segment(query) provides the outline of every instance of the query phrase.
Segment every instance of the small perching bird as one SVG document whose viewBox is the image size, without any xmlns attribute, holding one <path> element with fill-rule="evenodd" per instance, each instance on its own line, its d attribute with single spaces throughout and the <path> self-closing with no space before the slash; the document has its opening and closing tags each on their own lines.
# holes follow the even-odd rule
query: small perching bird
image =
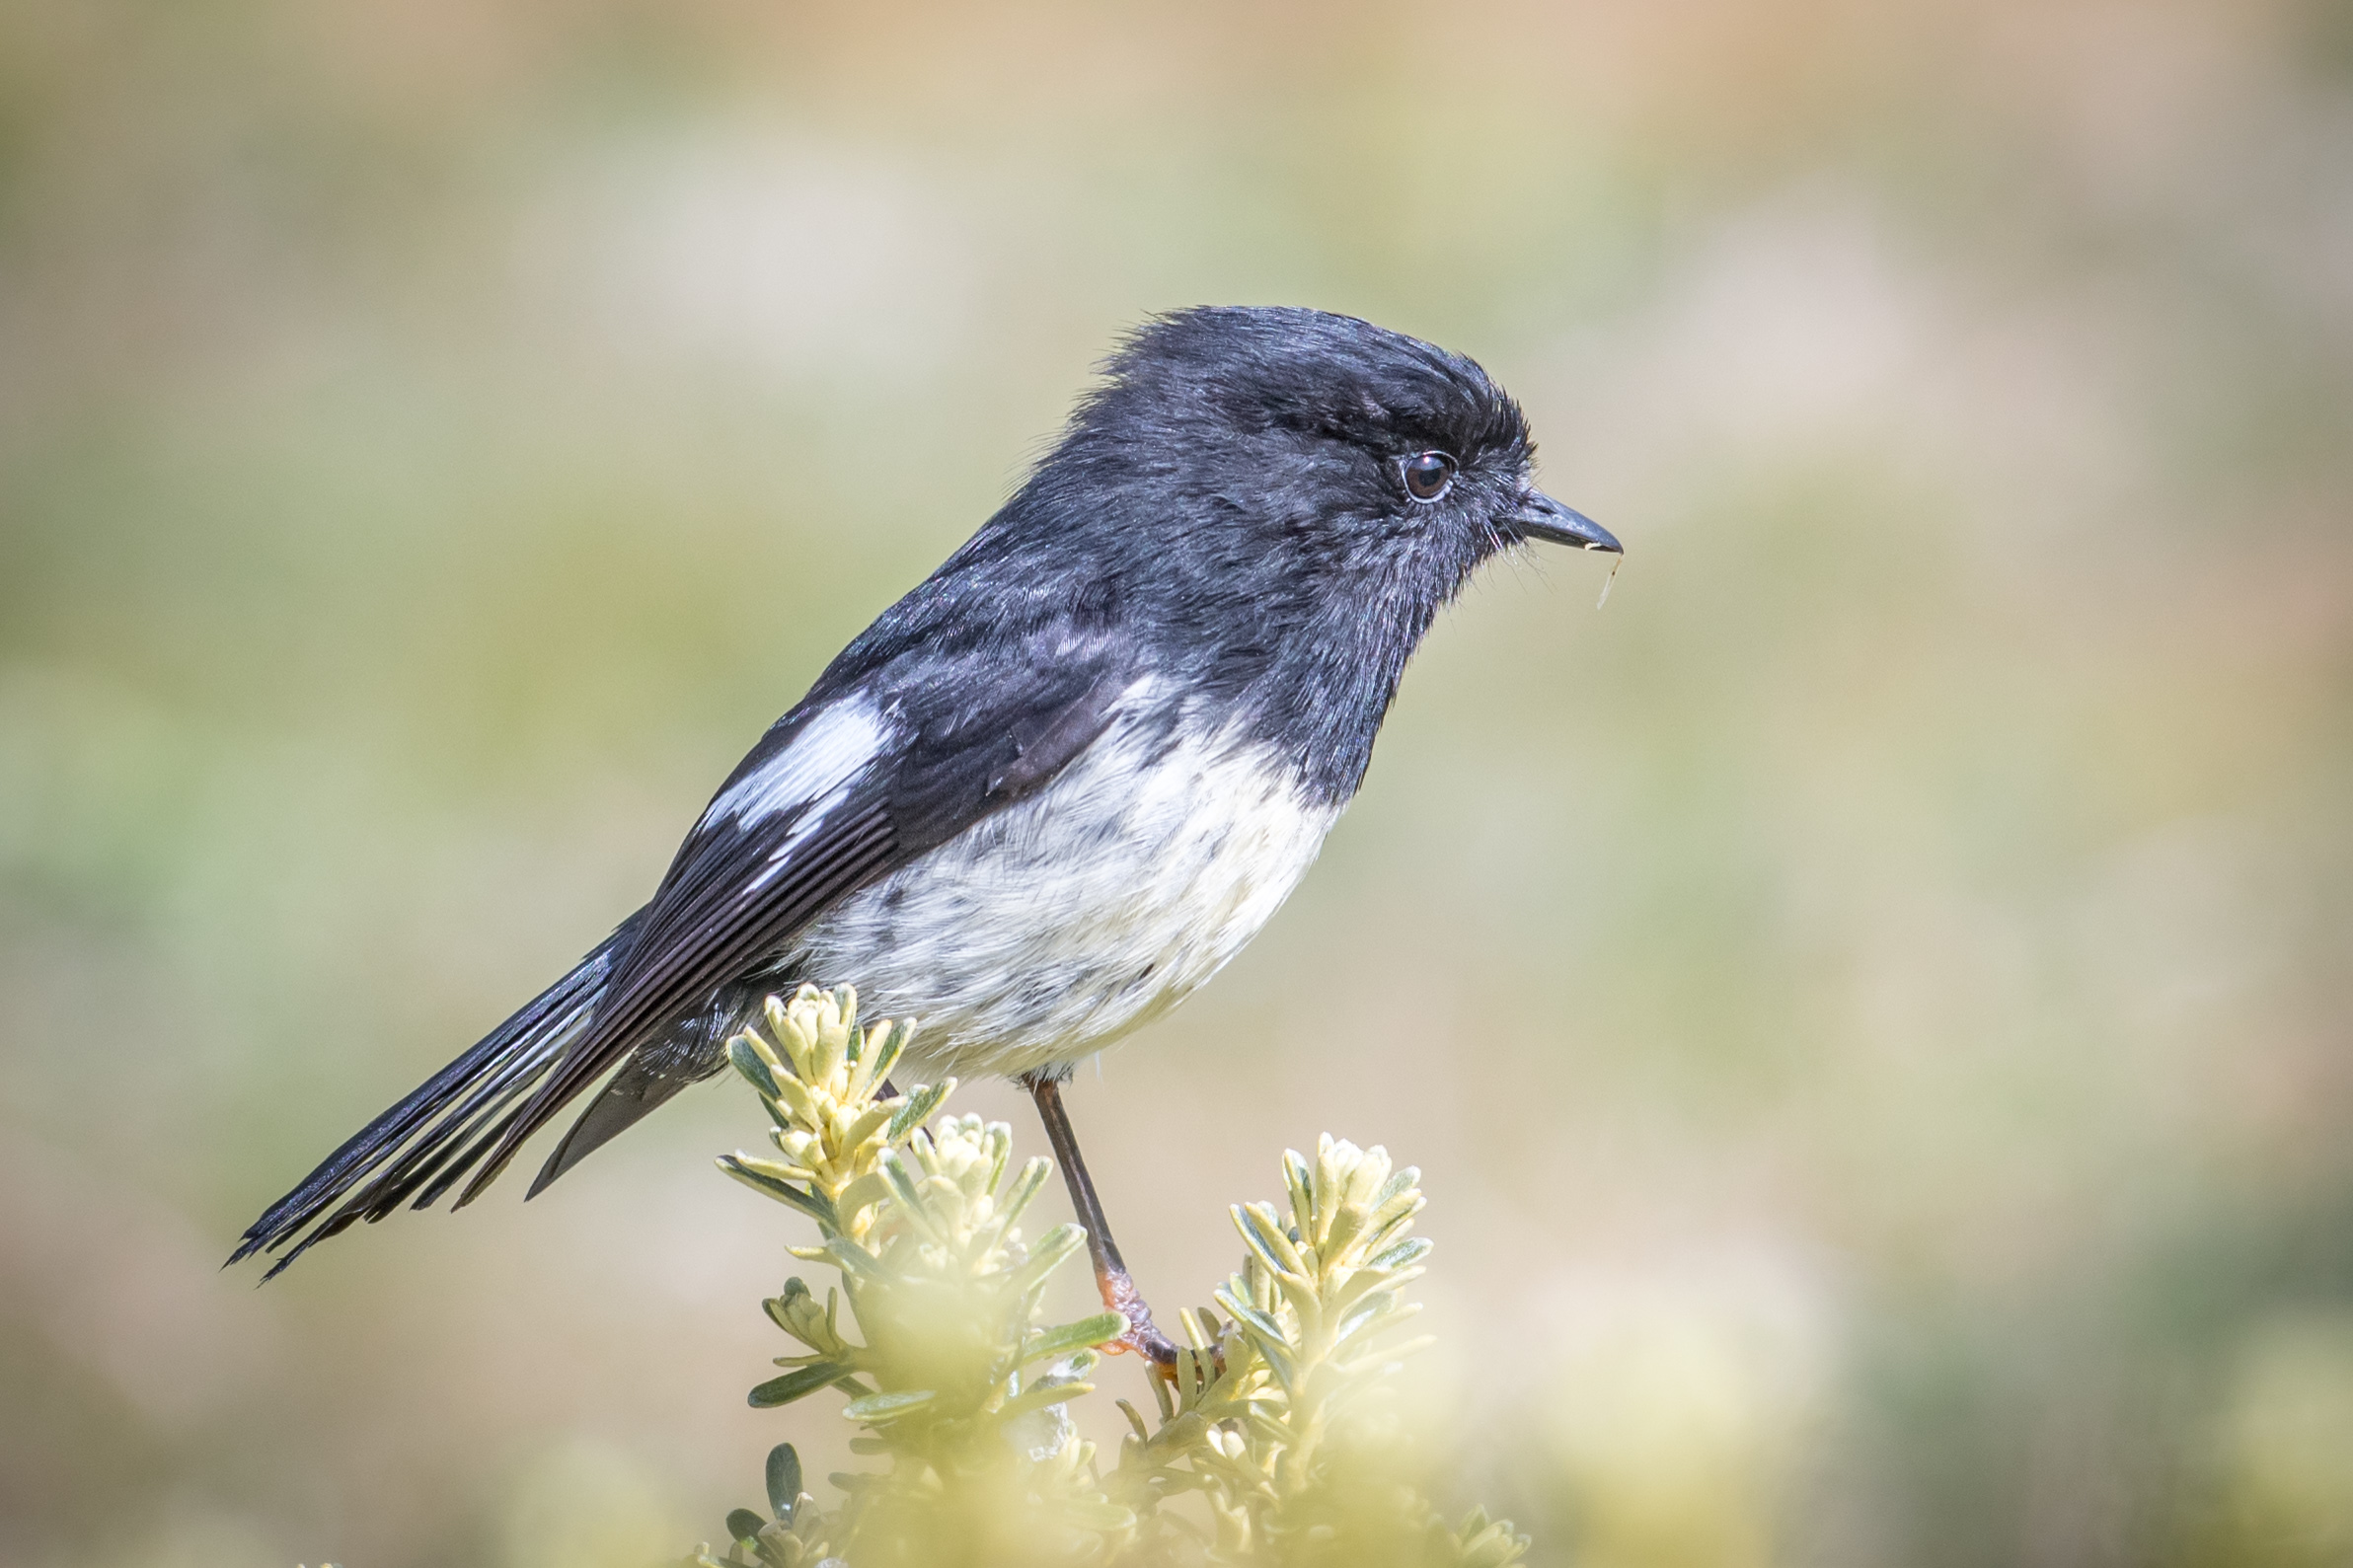
<svg viewBox="0 0 2353 1568">
<path fill-rule="evenodd" d="M 725 1059 L 725 1042 L 768 997 L 806 982 L 856 985 L 866 1014 L 916 1020 L 907 1072 L 1016 1077 L 1031 1089 L 1085 1226 L 1106 1303 L 1130 1314 L 1132 1344 L 1164 1361 L 1170 1353 L 1122 1267 L 1064 1116 L 1059 1088 L 1076 1063 L 1166 1011 L 1231 960 L 1294 888 L 1360 781 L 1405 662 L 1441 608 L 1484 560 L 1530 540 L 1617 553 L 1612 535 L 1531 485 L 1532 446 L 1520 409 L 1471 360 L 1352 318 L 1290 308 L 1198 308 L 1153 320 L 1120 346 L 1054 450 L 969 541 L 849 645 L 736 767 L 685 840 L 652 898 L 557 983 L 346 1143 L 251 1227 L 232 1260 L 288 1247 L 271 1272 L 357 1221 L 481 1193 L 531 1134 L 610 1072 L 538 1173 L 531 1194 Z"/>
</svg>

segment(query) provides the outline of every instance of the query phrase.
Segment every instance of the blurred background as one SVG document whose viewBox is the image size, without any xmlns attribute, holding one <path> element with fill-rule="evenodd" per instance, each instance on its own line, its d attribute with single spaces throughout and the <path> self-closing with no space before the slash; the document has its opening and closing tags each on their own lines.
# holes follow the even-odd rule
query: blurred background
<svg viewBox="0 0 2353 1568">
<path fill-rule="evenodd" d="M 831 1409 L 746 1410 L 782 1339 L 758 1312 L 799 1232 L 709 1162 L 762 1133 L 748 1094 L 693 1094 L 526 1209 L 516 1188 L 330 1244 L 267 1290 L 216 1267 L 244 1224 L 341 1139 L 561 971 L 645 894 L 712 787 L 828 656 L 1008 494 L 1114 336 L 1150 311 L 1200 302 L 1293 302 L 1361 314 L 1477 356 L 1528 406 L 1548 485 L 1629 544 L 1608 607 L 1596 562 L 1559 557 L 1490 568 L 1419 656 L 1359 799 L 1300 895 L 1219 983 L 1075 1083 L 1072 1104 L 1140 1279 L 1163 1307 L 1203 1300 L 1239 1256 L 1222 1205 L 1278 1191 L 1277 1153 L 1330 1129 L 1425 1167 L 1437 1250 L 1415 1396 L 1450 1508 L 1480 1498 L 1593 1568 L 2353 1562 L 2353 7 L 2270 0 L 1669 0 L 1669 4 L 809 6 L 767 0 L 16 0 L 0 13 L 0 1556 L 35 1568 L 639 1564 L 718 1533 L 779 1439 L 840 1462 Z M 1015 1092 L 983 1084 L 959 1096 L 1042 1144 Z"/>
</svg>

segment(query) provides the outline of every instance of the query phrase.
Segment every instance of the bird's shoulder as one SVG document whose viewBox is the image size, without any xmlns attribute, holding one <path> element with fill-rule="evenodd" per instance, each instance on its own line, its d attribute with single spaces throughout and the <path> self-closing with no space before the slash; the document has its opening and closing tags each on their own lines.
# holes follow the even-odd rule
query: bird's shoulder
<svg viewBox="0 0 2353 1568">
<path fill-rule="evenodd" d="M 805 698 L 778 719 L 729 774 L 684 841 L 654 900 L 652 926 L 661 927 L 663 911 L 733 889 L 784 897 L 826 862 L 834 837 L 877 822 L 888 832 L 891 861 L 900 864 L 1045 784 L 1114 723 L 1125 700 L 1149 687 L 1150 658 L 1121 623 L 1071 605 L 1004 605 L 984 622 L 948 615 L 934 602 L 910 607 L 903 601 L 830 667 Z"/>
</svg>

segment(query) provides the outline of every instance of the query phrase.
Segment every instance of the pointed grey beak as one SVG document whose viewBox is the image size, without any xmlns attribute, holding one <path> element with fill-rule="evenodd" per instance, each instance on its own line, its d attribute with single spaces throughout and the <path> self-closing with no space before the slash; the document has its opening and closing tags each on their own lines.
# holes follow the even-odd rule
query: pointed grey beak
<svg viewBox="0 0 2353 1568">
<path fill-rule="evenodd" d="M 1518 509 L 1496 520 L 1521 538 L 1573 546 L 1589 551 L 1623 554 L 1622 545 L 1612 534 L 1582 514 L 1540 491 L 1529 490 Z"/>
</svg>

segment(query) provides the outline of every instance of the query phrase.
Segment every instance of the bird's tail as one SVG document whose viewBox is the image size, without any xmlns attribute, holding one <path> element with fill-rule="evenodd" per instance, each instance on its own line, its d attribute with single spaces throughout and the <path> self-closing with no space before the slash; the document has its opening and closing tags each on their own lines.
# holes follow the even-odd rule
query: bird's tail
<svg viewBox="0 0 2353 1568">
<path fill-rule="evenodd" d="M 635 914 L 567 975 L 336 1151 L 248 1229 L 229 1263 L 287 1247 L 264 1278 L 275 1277 L 311 1246 L 362 1220 L 373 1223 L 414 1199 L 414 1208 L 426 1209 L 446 1194 L 497 1142 L 511 1120 L 530 1102 L 527 1097 L 591 1020 L 612 967 L 640 922 Z"/>
</svg>

